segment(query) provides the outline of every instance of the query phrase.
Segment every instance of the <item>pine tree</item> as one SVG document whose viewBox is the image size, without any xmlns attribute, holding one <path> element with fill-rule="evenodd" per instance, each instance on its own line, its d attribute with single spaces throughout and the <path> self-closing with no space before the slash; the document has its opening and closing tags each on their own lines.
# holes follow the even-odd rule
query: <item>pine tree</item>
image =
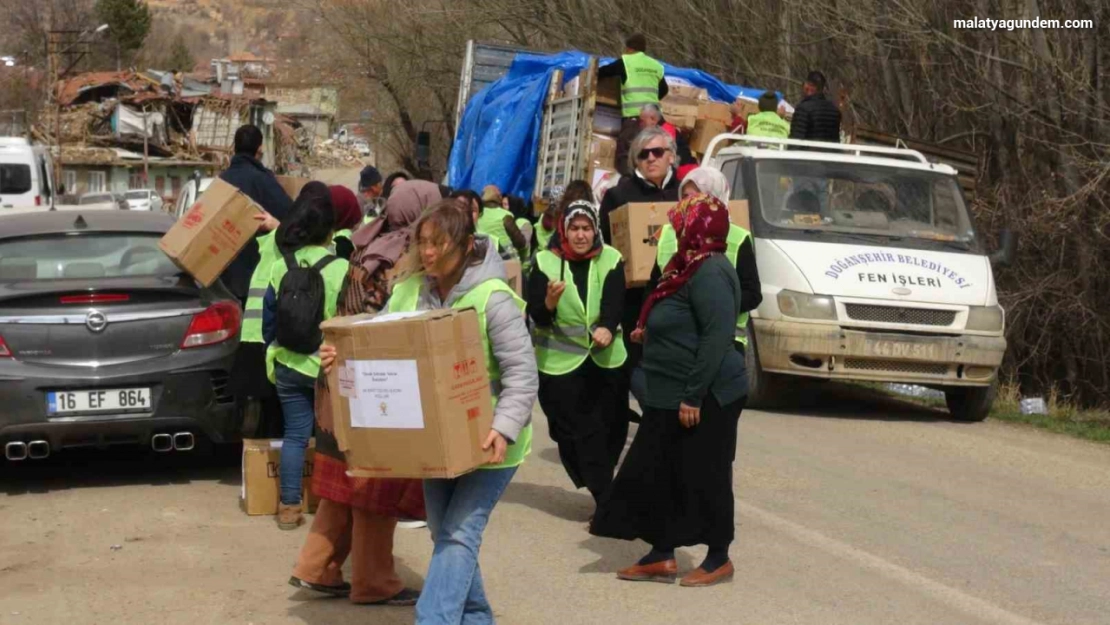
<svg viewBox="0 0 1110 625">
<path fill-rule="evenodd" d="M 195 65 L 195 60 L 182 34 L 178 33 L 175 38 L 169 56 L 163 69 L 185 72 L 191 71 Z"/>
<path fill-rule="evenodd" d="M 146 37 L 150 30 L 152 19 L 150 9 L 143 0 L 97 0 L 95 8 L 98 19 L 109 26 L 108 36 L 117 44 L 121 53 L 132 55 L 141 48 Z"/>
</svg>

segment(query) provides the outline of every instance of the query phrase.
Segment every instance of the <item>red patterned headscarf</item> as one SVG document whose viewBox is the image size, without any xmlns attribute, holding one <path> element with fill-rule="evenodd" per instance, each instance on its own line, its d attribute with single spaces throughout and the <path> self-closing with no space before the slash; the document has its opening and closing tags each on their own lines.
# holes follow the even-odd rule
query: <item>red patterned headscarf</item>
<svg viewBox="0 0 1110 625">
<path fill-rule="evenodd" d="M 668 212 L 668 218 L 676 233 L 678 244 L 678 251 L 668 263 L 658 284 L 643 305 L 637 325 L 638 330 L 644 328 L 651 310 L 656 303 L 674 294 L 691 279 L 703 262 L 712 255 L 725 252 L 730 225 L 728 209 L 719 199 L 705 194 L 699 194 L 685 199 Z"/>
</svg>

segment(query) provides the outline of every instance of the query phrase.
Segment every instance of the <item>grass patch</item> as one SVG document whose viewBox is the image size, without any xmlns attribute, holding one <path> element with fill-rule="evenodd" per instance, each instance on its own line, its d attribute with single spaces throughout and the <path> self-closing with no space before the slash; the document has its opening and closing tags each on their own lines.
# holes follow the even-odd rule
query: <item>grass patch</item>
<svg viewBox="0 0 1110 625">
<path fill-rule="evenodd" d="M 989 418 L 1000 421 L 1034 427 L 1055 433 L 1067 435 L 1082 439 L 1106 444 L 1110 444 L 1110 410 L 1093 409 L 1089 410 L 1079 408 L 1053 391 L 1045 397 L 1048 413 L 1043 415 L 1024 415 L 1020 409 L 1021 395 L 1016 385 L 1008 384 L 1001 387 L 993 404 Z M 906 402 L 931 408 L 946 409 L 945 401 L 936 398 L 926 397 L 922 398 L 903 395 L 889 390 L 884 384 L 863 382 L 856 384 L 897 398 Z"/>
</svg>

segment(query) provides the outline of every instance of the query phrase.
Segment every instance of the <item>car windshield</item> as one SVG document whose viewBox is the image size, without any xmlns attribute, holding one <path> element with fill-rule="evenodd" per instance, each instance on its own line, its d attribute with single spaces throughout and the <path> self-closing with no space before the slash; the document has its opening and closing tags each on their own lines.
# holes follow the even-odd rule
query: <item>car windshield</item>
<svg viewBox="0 0 1110 625">
<path fill-rule="evenodd" d="M 21 194 L 29 192 L 32 188 L 31 173 L 31 167 L 25 164 L 11 163 L 0 163 L 0 194 Z"/>
<path fill-rule="evenodd" d="M 158 246 L 160 236 L 150 233 L 95 233 L 75 235 L 59 233 L 50 235 L 0 241 L 0 282 L 9 281 L 106 278 L 128 276 L 174 276 L 180 272 Z"/>
<path fill-rule="evenodd" d="M 809 232 L 872 236 L 888 239 L 919 239 L 968 246 L 975 245 L 975 232 L 954 176 L 905 168 L 854 163 L 768 159 L 756 163 L 761 212 L 764 220 L 773 226 Z"/>
<path fill-rule="evenodd" d="M 78 204 L 93 204 L 111 202 L 115 201 L 111 194 L 98 194 L 94 195 L 86 195 L 81 197 Z"/>
<path fill-rule="evenodd" d="M 139 191 L 128 191 L 125 195 L 126 199 L 131 200 L 146 200 L 150 198 L 150 192 L 145 190 L 141 190 Z"/>
</svg>

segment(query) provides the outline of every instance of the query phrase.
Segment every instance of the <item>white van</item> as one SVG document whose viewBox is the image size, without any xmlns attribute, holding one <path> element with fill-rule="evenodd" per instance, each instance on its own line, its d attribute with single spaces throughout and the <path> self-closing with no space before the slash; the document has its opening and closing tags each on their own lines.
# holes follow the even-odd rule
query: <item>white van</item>
<svg viewBox="0 0 1110 625">
<path fill-rule="evenodd" d="M 721 134 L 710 144 L 704 164 L 721 169 L 731 183 L 733 200 L 747 200 L 763 296 L 762 304 L 751 315 L 747 356 L 751 388 L 748 402 L 757 404 L 781 397 L 787 376 L 916 384 L 944 390 L 951 415 L 958 420 L 977 421 L 987 416 L 996 391 L 997 373 L 1005 351 L 1004 312 L 997 300 L 991 263 L 1011 263 L 1016 241 L 1008 231 L 1002 235 L 1003 249 L 988 257 L 973 222 L 953 167 L 928 162 L 922 154 L 913 150 Z M 733 144 L 714 152 L 726 140 Z"/>
<path fill-rule="evenodd" d="M 15 212 L 24 212 L 38 208 L 48 210 L 54 206 L 52 171 L 52 164 L 47 147 L 33 146 L 27 139 L 19 137 L 0 137 L 0 215 Z"/>
</svg>

